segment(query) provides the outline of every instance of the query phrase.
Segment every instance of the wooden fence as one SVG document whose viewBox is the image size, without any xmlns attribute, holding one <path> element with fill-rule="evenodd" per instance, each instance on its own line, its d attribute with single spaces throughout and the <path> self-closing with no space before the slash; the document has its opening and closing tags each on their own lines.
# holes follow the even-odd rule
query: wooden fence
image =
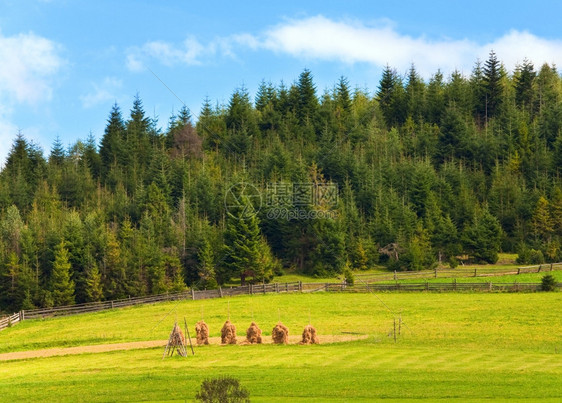
<svg viewBox="0 0 562 403">
<path fill-rule="evenodd" d="M 362 283 L 351 286 L 347 286 L 340 284 L 326 284 L 318 291 L 359 293 L 372 292 L 388 292 L 392 291 L 409 292 L 452 292 L 450 291 L 460 292 L 464 291 L 471 292 L 475 291 L 482 292 L 534 292 L 540 290 L 541 283 L 494 283 L 490 282 L 468 283 L 454 281 L 449 283 L 433 283 L 429 282 L 421 283 L 396 283 L 384 284 Z M 562 283 L 558 283 L 557 288 L 562 290 Z"/>
<path fill-rule="evenodd" d="M 157 295 L 145 297 L 139 297 L 101 302 L 87 303 L 51 308 L 44 308 L 22 311 L 22 319 L 32 319 L 59 316 L 65 316 L 131 306 L 161 302 L 192 299 L 190 300 L 197 300 L 226 297 L 230 296 L 274 293 L 303 291 L 303 282 L 295 282 L 291 283 L 251 284 L 245 286 L 226 288 L 221 288 L 210 290 L 191 290 L 178 293 Z"/>
<path fill-rule="evenodd" d="M 3 329 L 14 325 L 23 320 L 22 313 L 23 312 L 19 312 L 7 317 L 0 319 L 0 330 L 4 330 Z"/>
<path fill-rule="evenodd" d="M 541 283 L 494 283 L 490 282 L 470 283 L 462 283 L 455 280 L 448 283 L 432 283 L 427 281 L 418 283 L 403 283 L 377 284 L 377 282 L 402 279 L 427 278 L 427 273 L 433 273 L 432 279 L 446 272 L 454 272 L 459 277 L 468 277 L 459 274 L 472 273 L 472 276 L 492 276 L 499 272 L 489 273 L 477 273 L 476 269 L 455 269 L 429 272 L 401 273 L 392 273 L 379 279 L 367 278 L 363 279 L 361 275 L 355 276 L 361 279 L 352 286 L 340 283 L 304 283 L 300 282 L 261 284 L 251 284 L 239 287 L 221 288 L 210 290 L 191 290 L 178 293 L 139 297 L 100 302 L 78 304 L 51 308 L 42 308 L 23 311 L 4 318 L 0 319 L 0 330 L 24 320 L 60 316 L 65 316 L 131 306 L 161 302 L 192 299 L 196 300 L 227 297 L 228 296 L 262 294 L 288 292 L 351 292 L 355 293 L 397 291 L 418 291 L 437 292 L 460 291 L 501 292 L 518 292 L 522 291 L 533 292 L 539 290 Z M 503 274 L 517 274 L 557 270 L 562 270 L 562 263 L 555 264 L 521 267 L 509 272 L 502 271 Z M 562 288 L 562 284 L 557 284 L 558 289 Z"/>
<path fill-rule="evenodd" d="M 459 267 L 455 269 L 439 269 L 410 272 L 399 272 L 395 271 L 390 273 L 372 274 L 356 274 L 355 277 L 360 280 L 369 283 L 415 279 L 446 278 L 473 277 L 489 277 L 509 275 L 517 275 L 527 273 L 539 273 L 553 271 L 558 271 L 562 270 L 562 263 L 551 263 L 545 264 L 521 267 L 496 269 L 483 267 L 479 268 L 469 268 Z"/>
</svg>

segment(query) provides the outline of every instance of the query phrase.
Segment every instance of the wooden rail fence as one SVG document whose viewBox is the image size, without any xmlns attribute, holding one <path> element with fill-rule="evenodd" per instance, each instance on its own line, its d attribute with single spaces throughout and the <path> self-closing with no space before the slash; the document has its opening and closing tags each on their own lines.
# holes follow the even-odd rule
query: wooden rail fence
<svg viewBox="0 0 562 403">
<path fill-rule="evenodd" d="M 14 325 L 18 323 L 22 320 L 23 320 L 22 314 L 23 310 L 21 312 L 13 314 L 13 315 L 0 319 L 0 330 Z"/>
<path fill-rule="evenodd" d="M 498 269 L 482 267 L 483 268 L 467 268 L 461 267 L 454 269 L 441 269 L 427 270 L 412 272 L 395 272 L 376 274 L 355 274 L 355 277 L 369 283 L 415 279 L 446 278 L 473 277 L 489 277 L 509 275 L 517 275 L 527 273 L 539 273 L 553 271 L 558 271 L 562 270 L 562 262 L 560 263 L 552 263 L 537 265 L 512 268 Z"/>
<path fill-rule="evenodd" d="M 490 282 L 470 283 L 462 283 L 455 280 L 448 283 L 431 283 L 427 281 L 418 283 L 401 283 L 377 284 L 376 281 L 385 281 L 403 279 L 422 278 L 427 275 L 428 271 L 412 273 L 392 273 L 382 279 L 367 278 L 363 280 L 361 275 L 356 276 L 361 279 L 353 286 L 342 283 L 308 283 L 296 282 L 286 283 L 252 284 L 237 287 L 221 288 L 210 290 L 189 290 L 183 292 L 100 302 L 86 303 L 50 308 L 44 308 L 21 311 L 10 316 L 0 319 L 0 330 L 24 320 L 60 316 L 65 316 L 131 306 L 161 302 L 192 299 L 196 300 L 226 297 L 230 296 L 290 292 L 352 292 L 357 293 L 389 291 L 421 291 L 436 292 L 459 291 L 504 292 L 518 292 L 522 291 L 533 292 L 540 289 L 541 283 L 494 283 Z M 562 263 L 522 267 L 503 274 L 517 274 L 546 271 L 562 270 Z M 449 270 L 458 273 L 467 273 L 467 269 Z M 473 276 L 479 276 L 475 269 L 469 269 Z M 438 271 L 433 271 L 435 278 Z M 439 270 L 440 275 L 446 271 Z M 557 288 L 562 288 L 561 282 Z M 495 274 L 488 274 L 481 274 L 491 276 Z"/>
</svg>

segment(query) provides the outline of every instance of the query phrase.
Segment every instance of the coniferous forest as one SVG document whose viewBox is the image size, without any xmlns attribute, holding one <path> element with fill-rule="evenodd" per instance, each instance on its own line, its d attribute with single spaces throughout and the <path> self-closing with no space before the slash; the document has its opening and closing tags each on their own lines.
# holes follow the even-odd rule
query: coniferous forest
<svg viewBox="0 0 562 403">
<path fill-rule="evenodd" d="M 334 86 L 320 94 L 311 71 L 305 69 L 292 84 L 262 82 L 253 96 L 244 88 L 236 89 L 225 106 L 205 99 L 197 122 L 185 107 L 162 123 L 146 115 L 140 95 L 135 96 L 131 108 L 115 104 L 108 113 L 105 131 L 98 143 L 93 136 L 66 147 L 57 139 L 46 153 L 20 133 L 15 139 L 0 175 L 0 311 L 10 311 L 178 291 L 187 287 L 210 288 L 227 283 L 267 281 L 288 270 L 321 277 L 385 264 L 390 270 L 419 270 L 439 265 L 457 266 L 460 258 L 476 262 L 496 263 L 499 251 L 518 253 L 520 264 L 562 261 L 562 79 L 554 65 L 535 66 L 526 59 L 510 74 L 492 51 L 484 62 L 476 62 L 470 75 L 435 72 L 428 81 L 421 78 L 414 66 L 404 75 L 387 65 L 376 89 L 351 88 L 347 77 L 335 78 Z M 315 194 L 325 188 L 332 192 L 329 199 L 300 197 L 307 188 Z M 234 196 L 235 208 L 225 202 L 233 188 L 243 190 Z M 298 211 L 298 217 L 271 213 Z"/>
</svg>

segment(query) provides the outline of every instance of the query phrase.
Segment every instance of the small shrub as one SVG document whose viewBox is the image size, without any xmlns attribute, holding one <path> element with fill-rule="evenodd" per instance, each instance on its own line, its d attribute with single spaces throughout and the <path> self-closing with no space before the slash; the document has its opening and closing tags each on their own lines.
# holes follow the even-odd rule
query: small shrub
<svg viewBox="0 0 562 403">
<path fill-rule="evenodd" d="M 206 379 L 202 382 L 201 387 L 195 396 L 197 400 L 206 403 L 234 403 L 249 402 L 249 392 L 246 388 L 241 387 L 238 379 L 226 376 L 212 379 Z"/>
<path fill-rule="evenodd" d="M 346 266 L 343 273 L 345 278 L 346 284 L 351 286 L 354 285 L 354 276 L 352 270 L 347 267 Z"/>
<path fill-rule="evenodd" d="M 557 283 L 555 277 L 550 274 L 546 274 L 548 275 L 543 276 L 541 280 L 541 290 L 544 291 L 555 291 L 556 289 Z"/>
<path fill-rule="evenodd" d="M 450 266 L 451 269 L 456 269 L 454 268 L 458 267 L 459 263 L 458 259 L 454 256 L 450 256 L 452 257 L 449 257 L 448 262 Z"/>
<path fill-rule="evenodd" d="M 515 263 L 522 264 L 541 264 L 545 263 L 544 253 L 539 249 L 530 249 L 522 246 L 518 252 L 518 256 Z"/>
<path fill-rule="evenodd" d="M 545 259 L 542 251 L 540 250 L 531 249 L 529 252 L 529 264 L 541 264 L 545 263 Z"/>
</svg>

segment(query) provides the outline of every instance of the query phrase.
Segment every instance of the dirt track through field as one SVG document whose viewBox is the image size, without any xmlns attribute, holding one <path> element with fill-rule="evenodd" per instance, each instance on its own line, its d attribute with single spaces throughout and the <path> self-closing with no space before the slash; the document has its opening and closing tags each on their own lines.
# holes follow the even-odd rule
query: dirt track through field
<svg viewBox="0 0 562 403">
<path fill-rule="evenodd" d="M 145 349 L 159 347 L 165 348 L 168 340 L 154 340 L 152 341 L 142 341 L 123 343 L 106 344 L 58 348 L 13 352 L 0 354 L 0 361 L 4 361 L 59 356 L 83 354 L 88 353 L 99 353 L 137 349 Z M 359 340 L 367 338 L 367 335 L 327 335 L 319 337 L 321 343 L 327 344 Z M 293 335 L 289 337 L 289 344 L 297 344 L 301 339 L 301 335 Z M 212 345 L 220 345 L 221 340 L 220 337 L 211 337 L 208 342 Z M 262 336 L 264 344 L 272 344 L 271 336 Z M 195 346 L 195 340 L 193 340 L 195 348 L 206 348 Z M 238 345 L 246 344 L 243 342 Z"/>
</svg>

